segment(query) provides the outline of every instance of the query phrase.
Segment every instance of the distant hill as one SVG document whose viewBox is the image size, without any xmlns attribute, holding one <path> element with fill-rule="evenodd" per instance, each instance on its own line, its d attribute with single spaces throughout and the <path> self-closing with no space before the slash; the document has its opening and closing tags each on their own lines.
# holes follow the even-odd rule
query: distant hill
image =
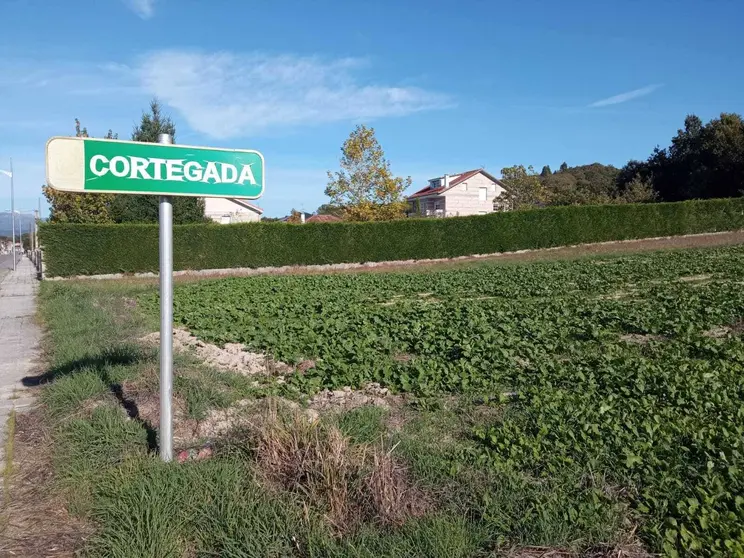
<svg viewBox="0 0 744 558">
<path fill-rule="evenodd" d="M 20 226 L 21 225 L 24 234 L 32 229 L 34 222 L 34 217 L 30 214 L 16 214 L 16 234 L 19 234 Z M 10 237 L 12 233 L 11 216 L 11 212 L 0 212 L 0 237 Z"/>
</svg>

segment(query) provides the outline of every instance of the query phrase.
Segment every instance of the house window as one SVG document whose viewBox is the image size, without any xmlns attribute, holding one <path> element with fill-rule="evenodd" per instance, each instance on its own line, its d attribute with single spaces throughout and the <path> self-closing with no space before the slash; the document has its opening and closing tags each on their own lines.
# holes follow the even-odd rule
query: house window
<svg viewBox="0 0 744 558">
<path fill-rule="evenodd" d="M 479 190 L 479 201 L 486 201 L 487 199 L 487 188 L 485 187 L 480 187 Z"/>
<path fill-rule="evenodd" d="M 220 219 L 220 223 L 223 224 L 231 224 L 231 216 L 229 215 L 222 215 Z"/>
<path fill-rule="evenodd" d="M 434 210 L 443 210 L 444 208 L 444 203 L 441 201 L 435 201 L 434 206 Z"/>
</svg>

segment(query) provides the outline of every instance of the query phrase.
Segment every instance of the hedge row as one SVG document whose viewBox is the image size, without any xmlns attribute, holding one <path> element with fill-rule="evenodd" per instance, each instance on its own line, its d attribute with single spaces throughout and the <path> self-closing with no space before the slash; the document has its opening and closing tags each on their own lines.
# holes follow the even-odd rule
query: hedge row
<svg viewBox="0 0 744 558">
<path fill-rule="evenodd" d="M 324 223 L 297 225 L 278 223 L 259 223 L 228 225 L 206 224 L 174 226 L 174 266 L 175 270 L 319 264 L 438 258 L 595 242 L 744 229 L 744 198 L 728 199 L 649 204 L 559 207 L 467 217 L 436 219 L 415 219 L 370 223 Z M 95 225 L 45 224 L 39 229 L 47 276 L 65 276 L 158 270 L 158 225 Z"/>
</svg>

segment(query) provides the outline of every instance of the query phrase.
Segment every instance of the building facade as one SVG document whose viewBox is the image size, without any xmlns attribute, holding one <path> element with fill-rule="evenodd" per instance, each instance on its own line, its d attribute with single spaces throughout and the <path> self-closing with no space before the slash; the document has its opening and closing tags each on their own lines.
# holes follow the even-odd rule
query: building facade
<svg viewBox="0 0 744 558">
<path fill-rule="evenodd" d="M 227 224 L 247 222 L 256 222 L 260 221 L 263 210 L 259 207 L 245 200 L 229 198 L 205 198 L 205 216 L 218 223 L 223 224 Z"/>
<path fill-rule="evenodd" d="M 501 210 L 500 204 L 494 203 L 494 199 L 501 195 L 505 190 L 504 184 L 481 168 L 466 172 L 438 177 L 430 180 L 428 186 L 407 197 L 410 207 L 410 215 L 424 217 L 443 217 L 477 215 L 486 214 Z"/>
</svg>

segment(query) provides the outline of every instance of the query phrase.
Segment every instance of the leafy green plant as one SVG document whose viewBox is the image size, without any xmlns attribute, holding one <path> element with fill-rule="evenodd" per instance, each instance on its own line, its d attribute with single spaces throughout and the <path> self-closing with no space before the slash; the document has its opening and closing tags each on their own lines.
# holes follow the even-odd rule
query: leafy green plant
<svg viewBox="0 0 744 558">
<path fill-rule="evenodd" d="M 175 319 L 203 339 L 217 343 L 237 342 L 291 364 L 312 358 L 316 366 L 287 378 L 287 389 L 308 393 L 378 381 L 395 392 L 408 392 L 423 398 L 454 394 L 483 395 L 502 404 L 502 413 L 474 427 L 475 459 L 498 471 L 509 471 L 554 484 L 555 510 L 563 508 L 558 494 L 599 475 L 605 484 L 587 488 L 585 501 L 571 500 L 566 521 L 599 524 L 609 509 L 604 500 L 608 487 L 618 487 L 633 513 L 649 546 L 670 555 L 696 553 L 731 555 L 744 552 L 744 437 L 744 344 L 738 329 L 744 310 L 744 247 L 649 254 L 618 258 L 506 266 L 483 266 L 423 273 L 235 278 L 180 285 L 175 291 Z M 562 536 L 551 518 L 544 531 L 546 539 Z M 158 299 L 145 296 L 142 304 L 154 312 Z"/>
</svg>

